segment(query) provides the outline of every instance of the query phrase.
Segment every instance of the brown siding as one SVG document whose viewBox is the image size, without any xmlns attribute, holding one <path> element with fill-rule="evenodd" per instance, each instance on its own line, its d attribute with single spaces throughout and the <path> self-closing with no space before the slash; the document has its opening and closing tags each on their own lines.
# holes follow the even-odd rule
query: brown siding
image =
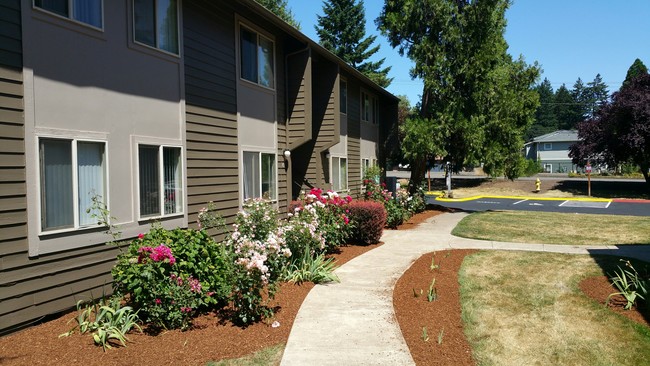
<svg viewBox="0 0 650 366">
<path fill-rule="evenodd" d="M 291 149 L 295 149 L 312 138 L 312 116 L 309 112 L 312 108 L 312 100 L 311 59 L 309 50 L 305 50 L 293 55 L 288 55 L 287 66 L 287 90 L 288 128 L 288 140 Z"/>
<path fill-rule="evenodd" d="M 207 205 L 208 201 L 213 201 L 228 223 L 232 223 L 239 207 L 238 174 L 236 76 L 235 54 L 234 11 L 231 5 L 224 2 L 197 1 L 184 3 L 183 13 L 184 17 L 183 39 L 185 63 L 186 121 L 188 198 L 188 223 L 195 227 L 199 210 Z"/>
<path fill-rule="evenodd" d="M 355 198 L 359 197 L 361 186 L 361 181 L 360 177 L 361 173 L 360 157 L 361 153 L 361 147 L 360 138 L 361 134 L 360 119 L 360 84 L 358 80 L 350 77 L 348 77 L 348 139 L 348 182 L 350 189 L 350 194 Z"/>
</svg>

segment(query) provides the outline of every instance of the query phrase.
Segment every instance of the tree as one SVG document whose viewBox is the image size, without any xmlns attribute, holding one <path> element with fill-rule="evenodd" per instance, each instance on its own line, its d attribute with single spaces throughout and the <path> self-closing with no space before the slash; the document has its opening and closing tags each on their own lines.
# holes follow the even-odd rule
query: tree
<svg viewBox="0 0 650 366">
<path fill-rule="evenodd" d="M 625 80 L 623 84 L 624 85 L 625 85 L 632 79 L 640 75 L 644 74 L 648 74 L 648 69 L 643 63 L 640 59 L 637 58 L 630 67 L 627 72 Z"/>
<path fill-rule="evenodd" d="M 574 104 L 572 110 L 573 118 L 576 123 L 582 122 L 588 115 L 588 97 L 589 99 L 588 91 L 580 77 L 574 84 L 571 93 L 572 98 L 573 96 Z"/>
<path fill-rule="evenodd" d="M 607 101 L 609 97 L 609 93 L 606 84 L 604 83 L 600 74 L 597 74 L 592 82 L 587 83 L 586 95 L 585 99 L 588 117 L 593 117 L 603 104 Z"/>
<path fill-rule="evenodd" d="M 399 100 L 398 107 L 398 117 L 397 122 L 399 123 L 393 125 L 391 130 L 388 133 L 387 141 L 392 142 L 386 144 L 387 154 L 392 162 L 402 162 L 404 158 L 401 150 L 401 146 L 405 138 L 403 125 L 404 126 L 407 119 L 412 117 L 413 109 L 407 96 L 405 95 L 398 95 Z"/>
<path fill-rule="evenodd" d="M 605 102 L 593 118 L 580 123 L 578 127 L 578 134 L 581 140 L 570 148 L 570 154 L 574 163 L 583 166 L 588 161 L 598 164 L 606 164 L 613 167 L 626 162 L 631 162 L 638 165 L 648 185 L 650 186 L 650 178 L 648 174 L 650 167 L 650 74 L 642 74 L 632 79 L 617 92 L 613 94 L 611 102 Z"/>
<path fill-rule="evenodd" d="M 554 110 L 559 129 L 564 130 L 571 130 L 576 128 L 578 122 L 581 122 L 575 118 L 575 113 L 572 112 L 575 107 L 576 102 L 571 93 L 563 83 L 555 92 L 555 106 Z"/>
<path fill-rule="evenodd" d="M 516 176 L 521 164 L 520 150 L 523 143 L 523 134 L 532 121 L 539 99 L 532 87 L 539 74 L 539 67 L 529 66 L 521 59 L 515 61 L 507 53 L 507 44 L 504 37 L 506 23 L 505 12 L 509 4 L 507 0 L 391 0 L 386 2 L 376 23 L 392 45 L 398 49 L 400 54 L 408 56 L 415 63 L 410 76 L 422 78 L 424 85 L 418 118 L 407 120 L 403 149 L 405 156 L 411 160 L 411 190 L 419 184 L 424 176 L 427 158 L 438 155 L 450 162 L 455 171 L 482 161 L 489 174 L 503 173 L 510 177 Z M 411 136 L 410 131 L 427 134 L 422 136 Z M 420 141 L 428 143 L 409 143 L 414 141 Z"/>
<path fill-rule="evenodd" d="M 366 37 L 365 24 L 366 24 L 364 2 L 353 0 L 324 0 L 323 5 L 324 16 L 317 15 L 318 24 L 315 26 L 321 45 L 361 72 L 373 81 L 384 88 L 388 86 L 393 80 L 387 76 L 391 67 L 382 68 L 385 58 L 376 61 L 368 61 L 371 57 L 379 51 L 380 45 L 372 46 L 376 39 L 374 35 Z"/>
<path fill-rule="evenodd" d="M 272 12 L 287 23 L 299 30 L 301 29 L 300 23 L 296 20 L 293 13 L 289 8 L 287 0 L 255 0 L 259 3 Z"/>
<path fill-rule="evenodd" d="M 554 131 L 558 129 L 558 121 L 555 112 L 555 95 L 549 79 L 545 78 L 542 83 L 538 85 L 535 89 L 539 95 L 539 100 L 540 104 L 535 113 L 535 120 L 527 132 L 526 136 L 526 140 L 529 140 L 537 136 L 543 135 Z"/>
</svg>

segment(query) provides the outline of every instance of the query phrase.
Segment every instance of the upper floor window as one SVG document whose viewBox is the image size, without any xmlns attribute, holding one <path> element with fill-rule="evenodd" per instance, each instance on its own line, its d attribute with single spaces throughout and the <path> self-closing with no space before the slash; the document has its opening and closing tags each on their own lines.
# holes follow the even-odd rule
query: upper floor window
<svg viewBox="0 0 650 366">
<path fill-rule="evenodd" d="M 341 80 L 340 83 L 340 112 L 343 114 L 347 114 L 347 83 L 345 80 Z"/>
<path fill-rule="evenodd" d="M 374 123 L 376 124 L 378 115 L 377 114 L 378 105 L 377 101 L 375 97 L 367 93 L 362 91 L 361 94 L 361 120 L 364 121 Z"/>
<path fill-rule="evenodd" d="M 276 169 L 276 158 L 275 154 L 257 152 L 243 151 L 243 195 L 244 200 L 254 198 L 262 198 L 272 200 L 277 200 Z"/>
<path fill-rule="evenodd" d="M 178 5 L 177 0 L 134 0 L 133 4 L 134 24 L 134 35 L 135 41 L 156 48 L 175 54 L 179 54 L 178 14 Z"/>
<path fill-rule="evenodd" d="M 241 78 L 271 89 L 274 89 L 274 43 L 269 39 L 255 32 L 241 26 L 240 31 L 240 74 Z"/>
<path fill-rule="evenodd" d="M 183 212 L 183 199 L 184 195 L 183 187 L 181 147 L 176 147 L 149 145 L 139 145 L 138 150 L 139 174 L 139 210 L 141 218 L 171 215 Z"/>
<path fill-rule="evenodd" d="M 552 143 L 544 143 L 544 150 L 552 150 Z"/>
<path fill-rule="evenodd" d="M 41 231 L 48 231 L 62 229 L 71 229 L 96 225 L 97 221 L 93 216 L 93 201 L 95 197 L 106 198 L 106 181 L 105 143 L 101 142 L 66 139 L 40 138 L 39 144 L 41 207 Z"/>
<path fill-rule="evenodd" d="M 102 0 L 34 0 L 34 6 L 61 16 L 65 17 L 84 23 L 88 24 L 97 28 L 102 28 L 103 24 L 102 9 L 103 7 Z"/>
</svg>

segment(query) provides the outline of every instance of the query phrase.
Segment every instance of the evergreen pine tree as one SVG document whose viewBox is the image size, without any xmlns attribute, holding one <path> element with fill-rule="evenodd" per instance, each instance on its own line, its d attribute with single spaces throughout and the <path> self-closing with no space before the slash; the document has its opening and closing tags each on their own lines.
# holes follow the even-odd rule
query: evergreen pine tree
<svg viewBox="0 0 650 366">
<path fill-rule="evenodd" d="M 372 46 L 376 39 L 374 35 L 366 37 L 365 28 L 366 24 L 364 2 L 353 0 L 323 0 L 323 16 L 317 15 L 318 23 L 315 27 L 320 40 L 321 45 L 364 74 L 380 86 L 386 87 L 392 82 L 392 78 L 388 78 L 388 73 L 391 67 L 382 68 L 385 58 L 374 62 L 368 59 L 379 51 L 380 45 Z"/>
<path fill-rule="evenodd" d="M 259 3 L 279 17 L 292 26 L 300 31 L 300 24 L 295 18 L 293 12 L 289 9 L 288 5 L 287 0 L 255 0 Z"/>
<path fill-rule="evenodd" d="M 571 130 L 576 128 L 579 121 L 575 118 L 573 111 L 576 102 L 571 93 L 564 84 L 556 90 L 555 97 L 555 114 L 558 125 L 558 129 L 567 130 Z"/>
<path fill-rule="evenodd" d="M 575 103 L 571 109 L 572 109 L 573 120 L 577 122 L 582 122 L 588 115 L 588 91 L 581 79 L 582 78 L 578 78 L 574 85 L 572 90 L 571 95 Z"/>
<path fill-rule="evenodd" d="M 587 112 L 589 117 L 593 117 L 603 104 L 608 100 L 609 96 L 609 92 L 606 84 L 604 83 L 600 74 L 597 74 L 592 82 L 587 83 L 587 92 L 586 90 L 587 98 L 586 97 L 587 105 Z"/>
<path fill-rule="evenodd" d="M 535 89 L 539 95 L 539 105 L 535 113 L 535 120 L 528 131 L 525 137 L 529 140 L 535 137 L 552 132 L 558 129 L 558 123 L 555 112 L 555 95 L 550 82 L 546 77 L 542 83 L 538 85 Z"/>
<path fill-rule="evenodd" d="M 624 85 L 628 84 L 630 80 L 640 75 L 647 74 L 648 74 L 648 69 L 643 63 L 640 59 L 637 58 L 630 67 L 627 72 L 625 80 L 623 84 Z"/>
</svg>

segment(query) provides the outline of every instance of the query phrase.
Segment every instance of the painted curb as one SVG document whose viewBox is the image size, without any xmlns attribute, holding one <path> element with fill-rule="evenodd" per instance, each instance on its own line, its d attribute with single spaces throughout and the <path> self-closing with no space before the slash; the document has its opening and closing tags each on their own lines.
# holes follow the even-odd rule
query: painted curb
<svg viewBox="0 0 650 366">
<path fill-rule="evenodd" d="M 481 199 L 506 199 L 525 200 L 548 201 L 569 201 L 592 202 L 612 202 L 612 199 L 596 198 L 574 197 L 551 197 L 529 196 L 511 196 L 489 195 L 482 195 L 463 198 L 443 198 L 441 193 L 427 192 L 426 195 L 432 196 L 430 195 L 438 196 L 434 199 L 437 201 L 446 202 L 464 202 Z"/>
</svg>

